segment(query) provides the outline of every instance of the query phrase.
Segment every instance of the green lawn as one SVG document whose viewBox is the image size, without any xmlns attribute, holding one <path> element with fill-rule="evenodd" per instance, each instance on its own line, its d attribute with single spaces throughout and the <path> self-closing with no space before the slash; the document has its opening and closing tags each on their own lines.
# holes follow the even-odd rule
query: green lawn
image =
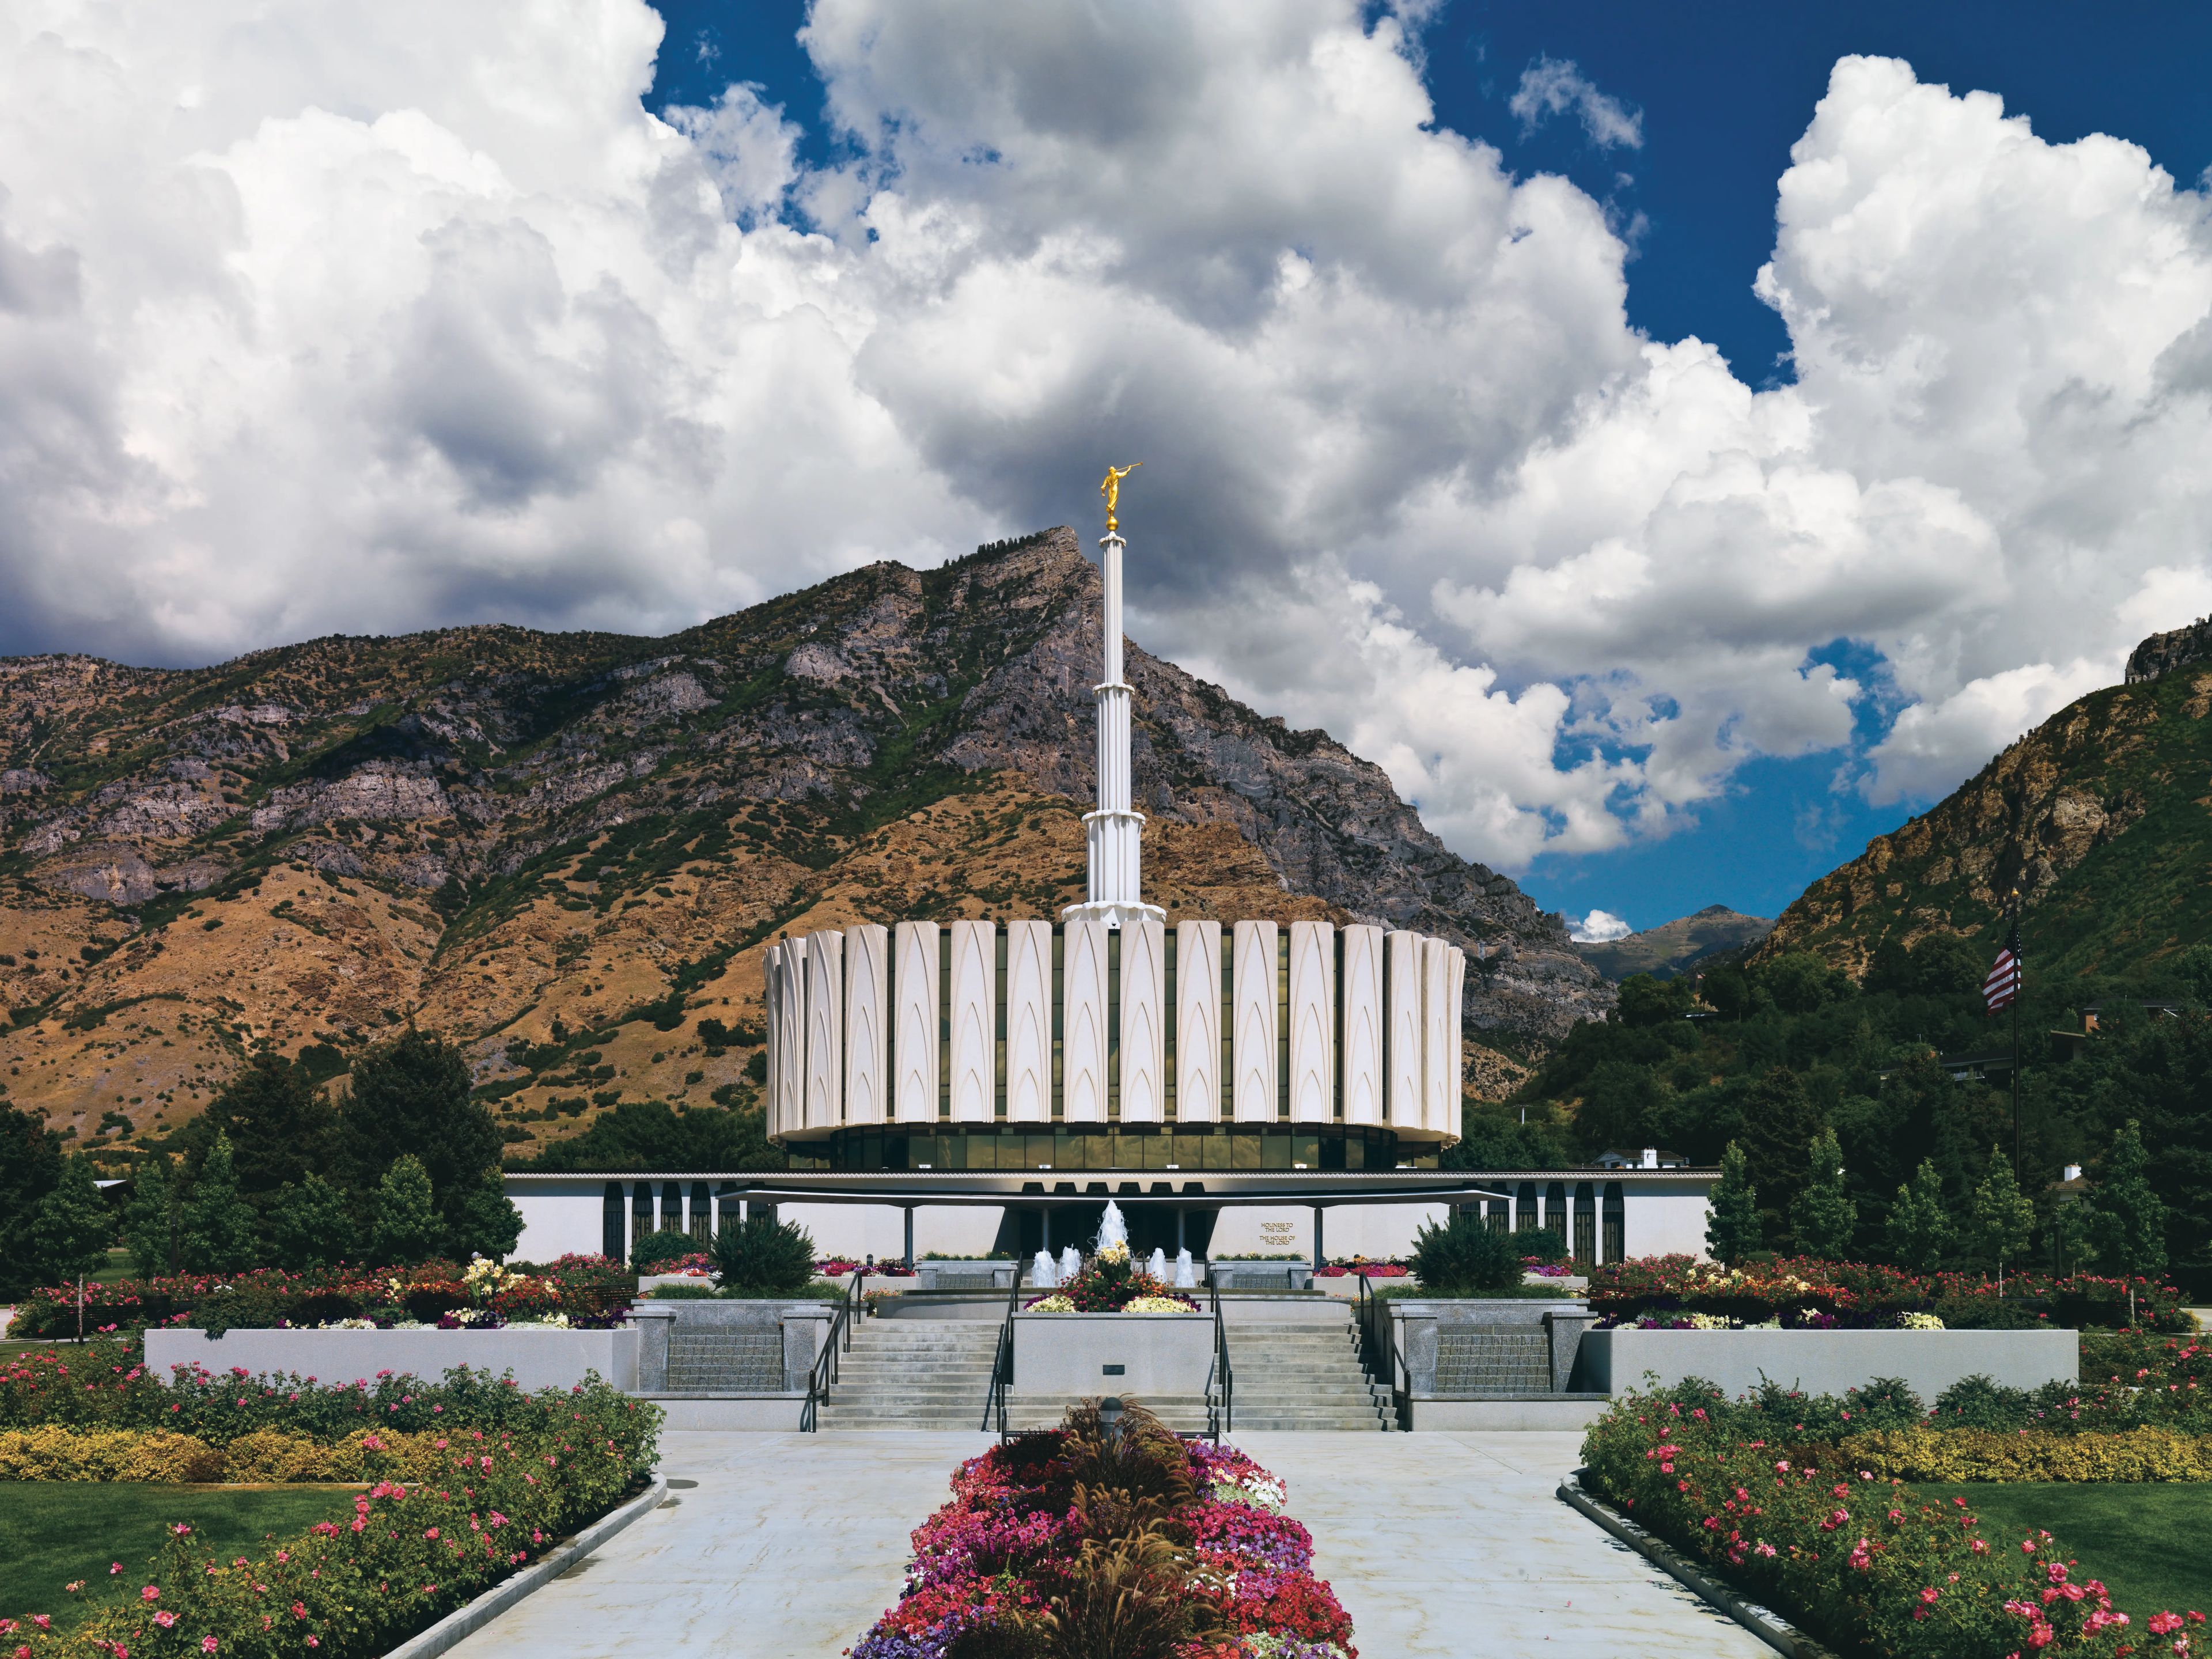
<svg viewBox="0 0 2212 1659">
<path fill-rule="evenodd" d="M 2148 1616 L 2160 1610 L 2212 1612 L 2212 1556 L 2203 1542 L 2212 1520 L 2212 1484 L 2047 1483 L 1946 1485 L 1912 1483 L 1923 1498 L 1964 1498 L 1994 1541 L 2007 1532 L 2014 1544 L 2031 1529 L 2048 1529 L 2078 1562 L 2075 1579 L 2100 1578 L 2108 1586 L 2116 1608 L 2130 1613 L 2138 1629 Z"/>
<path fill-rule="evenodd" d="M 221 1556 L 256 1553 L 266 1535 L 289 1537 L 320 1520 L 343 1518 L 349 1512 L 354 1492 L 344 1486 L 232 1487 L 128 1483 L 0 1482 L 0 1613 L 20 1617 L 42 1613 L 53 1615 L 58 1625 L 75 1622 L 91 1606 L 137 1594 L 172 1524 L 181 1521 L 194 1528 L 193 1539 Z M 79 1579 L 85 1588 L 72 1595 L 64 1586 Z M 119 1561 L 125 1571 L 114 1575 L 110 1567 Z"/>
</svg>

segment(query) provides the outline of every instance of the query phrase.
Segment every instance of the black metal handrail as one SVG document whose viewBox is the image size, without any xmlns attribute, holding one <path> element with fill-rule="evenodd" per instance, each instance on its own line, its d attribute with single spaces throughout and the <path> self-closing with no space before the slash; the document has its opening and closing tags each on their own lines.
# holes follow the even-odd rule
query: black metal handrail
<svg viewBox="0 0 2212 1659">
<path fill-rule="evenodd" d="M 1220 1302 L 1218 1277 L 1209 1261 L 1208 1280 L 1214 1324 L 1215 1352 L 1206 1381 L 1205 1395 L 1209 1437 L 1218 1445 L 1224 1430 L 1233 1431 L 1233 1373 Z"/>
<path fill-rule="evenodd" d="M 814 1365 L 810 1371 L 806 1397 L 802 1407 L 799 1431 L 818 1431 L 818 1407 L 828 1400 L 830 1391 L 839 1379 L 839 1359 L 842 1353 L 850 1350 L 856 1309 L 865 1316 L 864 1282 L 866 1274 L 864 1269 L 856 1272 L 846 1289 L 838 1312 L 834 1316 Z"/>
<path fill-rule="evenodd" d="M 994 1411 L 998 1432 L 1002 1443 L 1009 1437 L 1006 1416 L 1006 1393 L 1012 1377 L 1014 1317 L 1018 1309 L 1022 1268 L 1018 1261 L 1015 1264 L 1006 1310 L 994 1356 L 980 1431 L 988 1431 L 992 1426 Z"/>
<path fill-rule="evenodd" d="M 1375 1294 L 1364 1273 L 1357 1275 L 1358 1288 L 1357 1322 L 1363 1367 L 1370 1380 L 1390 1394 L 1395 1412 L 1400 1392 L 1398 1385 L 1401 1375 L 1408 1375 L 1398 1345 L 1394 1322 L 1389 1317 L 1388 1299 Z"/>
</svg>

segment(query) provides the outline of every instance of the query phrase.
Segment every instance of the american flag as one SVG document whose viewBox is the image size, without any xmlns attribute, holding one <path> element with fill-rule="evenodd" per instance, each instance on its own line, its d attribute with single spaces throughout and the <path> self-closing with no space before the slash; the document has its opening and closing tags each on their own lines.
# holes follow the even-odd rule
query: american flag
<svg viewBox="0 0 2212 1659">
<path fill-rule="evenodd" d="M 2019 933 L 2016 924 L 2005 945 L 2001 950 L 1985 979 L 1982 989 L 1988 1012 L 1993 1014 L 2013 1004 L 2019 994 L 2021 978 Z"/>
</svg>

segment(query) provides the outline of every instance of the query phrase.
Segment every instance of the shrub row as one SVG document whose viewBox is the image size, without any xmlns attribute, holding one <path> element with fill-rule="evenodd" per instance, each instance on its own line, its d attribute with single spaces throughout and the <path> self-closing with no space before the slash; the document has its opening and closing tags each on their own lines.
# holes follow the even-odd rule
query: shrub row
<svg viewBox="0 0 2212 1659">
<path fill-rule="evenodd" d="M 1668 1393 L 1625 1397 L 1590 1429 L 1583 1449 L 1590 1487 L 1683 1553 L 1711 1565 L 1752 1595 L 1839 1648 L 1911 1659 L 1954 1659 L 1954 1656 L 2019 1654 L 2058 1644 L 2069 1655 L 2117 1656 L 2142 1650 L 2143 1634 L 2046 1532 L 1992 1535 L 1960 1498 L 1948 1506 L 1920 1502 L 1899 1478 L 1883 1476 L 1858 1455 L 1869 1436 L 1826 1447 L 1745 1434 L 1746 1417 L 1707 1385 L 1688 1382 Z M 2147 1620 L 2151 1635 L 2166 1637 L 2202 1615 L 2164 1611 Z"/>
<path fill-rule="evenodd" d="M 432 1323 L 464 1311 L 514 1320 L 561 1314 L 575 1324 L 609 1324 L 619 1317 L 635 1292 L 635 1277 L 623 1265 L 599 1255 L 571 1255 L 538 1269 L 521 1267 L 499 1273 L 491 1284 L 467 1282 L 467 1269 L 447 1261 L 408 1267 L 343 1267 L 299 1271 L 263 1269 L 228 1276 L 183 1274 L 85 1285 L 82 1329 L 97 1331 L 179 1326 L 212 1330 L 319 1325 L 349 1319 Z M 27 1293 L 20 1302 L 7 1334 L 17 1338 L 75 1336 L 80 1328 L 77 1285 L 45 1287 Z"/>
<path fill-rule="evenodd" d="M 435 1383 L 403 1374 L 333 1385 L 287 1373 L 251 1376 L 240 1368 L 217 1373 L 201 1367 L 176 1367 L 166 1385 L 142 1364 L 131 1346 L 112 1338 L 69 1349 L 26 1352 L 0 1361 L 0 1430 L 54 1425 L 73 1428 L 163 1430 L 192 1436 L 218 1448 L 259 1431 L 276 1431 L 329 1444 L 363 1428 L 402 1433 L 449 1431 L 456 1426 L 492 1431 L 528 1423 L 539 1407 L 511 1380 L 465 1367 L 454 1367 Z"/>
<path fill-rule="evenodd" d="M 127 1604 L 102 1609 L 66 1632 L 40 1627 L 35 1608 L 0 1625 L 21 1659 L 179 1659 L 210 1653 L 258 1658 L 311 1652 L 316 1659 L 370 1659 L 442 1617 L 580 1526 L 605 1513 L 647 1481 L 657 1455 L 659 1411 L 598 1382 L 523 1396 L 500 1427 L 457 1429 L 431 1437 L 427 1456 L 412 1443 L 395 1458 L 414 1464 L 415 1486 L 385 1479 L 356 1495 L 349 1522 L 325 1522 L 253 1559 L 218 1559 L 204 1553 L 188 1528 L 174 1529 L 155 1568 Z"/>
<path fill-rule="evenodd" d="M 1881 1476 L 1942 1482 L 2212 1482 L 2212 1434 L 2185 1434 L 2148 1426 L 2116 1433 L 1922 1429 L 1873 1431 L 1841 1442 L 1837 1455 Z"/>
<path fill-rule="evenodd" d="M 197 1437 L 163 1430 L 76 1430 L 49 1424 L 35 1429 L 0 1431 L 0 1480 L 58 1481 L 132 1481 L 153 1483 L 434 1480 L 445 1464 L 449 1436 L 357 1429 L 334 1443 L 272 1429 L 255 1430 L 219 1447 Z"/>
<path fill-rule="evenodd" d="M 1611 1323 L 1672 1311 L 1702 1314 L 1741 1323 L 1887 1328 L 1908 1313 L 1936 1314 L 1950 1328 L 2002 1328 L 2046 1325 L 2077 1329 L 2133 1328 L 2174 1333 L 2191 1331 L 2195 1325 L 2178 1287 L 2154 1279 L 2023 1273 L 2008 1275 L 2002 1286 L 1978 1274 L 1948 1273 L 1921 1274 L 1881 1264 L 1841 1263 L 1802 1257 L 1735 1267 L 1677 1254 L 1603 1264 L 1590 1272 L 1589 1294 L 1590 1309 Z"/>
</svg>

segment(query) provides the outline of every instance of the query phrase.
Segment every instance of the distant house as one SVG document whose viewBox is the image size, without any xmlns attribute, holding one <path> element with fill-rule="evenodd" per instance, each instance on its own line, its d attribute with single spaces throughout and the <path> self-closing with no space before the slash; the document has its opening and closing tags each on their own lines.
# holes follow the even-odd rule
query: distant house
<svg viewBox="0 0 2212 1659">
<path fill-rule="evenodd" d="M 1637 1151 L 1610 1149 L 1602 1152 L 1594 1161 L 1594 1167 L 1610 1169 L 1673 1169 L 1691 1167 L 1691 1160 L 1678 1152 L 1659 1148 L 1644 1148 Z"/>
</svg>

